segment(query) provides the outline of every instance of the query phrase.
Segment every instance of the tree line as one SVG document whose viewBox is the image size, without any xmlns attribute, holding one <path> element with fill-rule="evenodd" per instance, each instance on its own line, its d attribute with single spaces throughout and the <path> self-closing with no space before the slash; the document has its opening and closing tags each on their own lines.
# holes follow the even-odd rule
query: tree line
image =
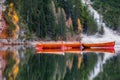
<svg viewBox="0 0 120 80">
<path fill-rule="evenodd" d="M 90 13 L 89 12 L 85 6 L 83 6 L 80 0 L 74 0 L 76 1 L 70 0 L 46 0 L 48 1 L 42 0 L 7 0 L 6 4 L 12 3 L 11 2 L 15 4 L 15 7 L 20 17 L 22 22 L 23 22 L 28 25 L 27 26 L 30 32 L 30 34 L 34 34 L 40 38 L 43 39 L 48 38 L 56 40 L 60 39 L 61 40 L 66 40 L 66 36 L 68 36 L 67 32 L 68 33 L 72 33 L 77 34 L 78 30 L 78 24 L 77 22 L 78 18 L 80 19 L 82 27 L 83 27 L 83 32 L 88 34 L 92 34 L 96 32 L 97 30 L 96 24 L 92 16 L 88 14 Z M 70 25 L 69 28 L 66 24 L 66 21 L 70 18 L 71 18 L 73 23 L 71 27 Z"/>
</svg>

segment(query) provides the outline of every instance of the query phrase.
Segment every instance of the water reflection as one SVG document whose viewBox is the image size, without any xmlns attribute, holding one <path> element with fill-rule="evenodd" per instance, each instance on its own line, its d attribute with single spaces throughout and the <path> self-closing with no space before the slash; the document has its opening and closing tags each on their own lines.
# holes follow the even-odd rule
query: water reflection
<svg viewBox="0 0 120 80">
<path fill-rule="evenodd" d="M 3 74 L 3 73 L 5 70 L 7 63 L 7 57 L 8 53 L 7 55 L 6 51 L 0 51 L 0 80 L 4 80 L 5 78 Z"/>
<path fill-rule="evenodd" d="M 115 54 L 114 51 L 115 53 L 114 49 L 86 49 L 82 51 L 77 49 L 75 50 L 71 50 L 71 54 L 70 51 L 65 52 L 60 52 L 61 55 L 55 54 L 56 52 L 51 52 L 47 54 L 48 53 L 44 51 L 37 53 L 37 52 L 34 48 L 30 47 L 19 46 L 13 47 L 7 47 L 5 46 L 1 48 L 0 53 L 0 76 L 1 80 L 100 80 L 104 78 L 107 80 L 107 79 L 111 79 L 114 80 L 120 77 L 116 75 L 119 73 L 120 73 L 120 58 L 119 54 Z M 74 54 L 76 50 L 77 54 Z M 54 53 L 52 54 L 50 53 Z M 62 54 L 64 53 L 64 55 Z M 112 67 L 112 71 L 111 69 Z M 116 56 L 117 55 L 119 56 Z"/>
<path fill-rule="evenodd" d="M 2 61 L 0 63 L 1 66 L 0 67 L 1 69 L 0 69 L 1 71 L 0 71 L 0 77 L 1 77 L 1 80 L 5 80 L 5 77 L 3 77 L 3 73 L 7 71 L 8 68 L 8 65 L 11 65 L 11 61 L 8 61 L 11 60 L 11 57 L 12 57 L 12 58 L 15 61 L 15 64 L 14 64 L 13 68 L 11 68 L 11 71 L 9 70 L 7 74 L 10 80 L 14 80 L 16 77 L 18 73 L 18 71 L 19 69 L 18 69 L 19 59 L 17 58 L 17 56 L 16 56 L 16 51 L 0 51 L 0 60 Z M 10 56 L 12 56 L 10 57 Z M 13 78 L 12 78 L 13 77 Z"/>
<path fill-rule="evenodd" d="M 0 80 L 16 80 L 17 74 L 18 76 L 19 69 L 19 65 L 20 61 L 19 54 L 18 50 L 22 49 L 22 46 L 2 46 L 0 49 Z"/>
</svg>

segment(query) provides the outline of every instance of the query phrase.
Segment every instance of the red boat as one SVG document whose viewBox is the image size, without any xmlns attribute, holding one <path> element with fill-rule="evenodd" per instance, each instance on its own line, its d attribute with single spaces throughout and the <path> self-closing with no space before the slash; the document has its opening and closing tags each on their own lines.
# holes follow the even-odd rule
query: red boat
<svg viewBox="0 0 120 80">
<path fill-rule="evenodd" d="M 89 43 L 87 44 L 83 44 L 81 45 L 85 48 L 98 47 L 114 47 L 115 43 L 116 42 L 108 42 L 104 43 L 93 43 L 89 44 Z"/>
<path fill-rule="evenodd" d="M 82 46 L 81 43 L 77 42 L 75 43 L 40 43 L 36 45 L 36 48 L 43 49 L 60 49 L 64 50 L 69 49 L 80 48 Z"/>
</svg>

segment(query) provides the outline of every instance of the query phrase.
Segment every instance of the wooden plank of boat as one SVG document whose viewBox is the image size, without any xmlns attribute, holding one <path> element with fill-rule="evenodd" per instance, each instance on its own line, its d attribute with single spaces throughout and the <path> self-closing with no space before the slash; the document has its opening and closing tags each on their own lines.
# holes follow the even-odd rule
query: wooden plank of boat
<svg viewBox="0 0 120 80">
<path fill-rule="evenodd" d="M 84 43 L 81 45 L 85 48 L 96 47 L 114 47 L 115 43 L 116 42 L 108 42 L 104 43 L 98 43 L 86 44 Z"/>
</svg>

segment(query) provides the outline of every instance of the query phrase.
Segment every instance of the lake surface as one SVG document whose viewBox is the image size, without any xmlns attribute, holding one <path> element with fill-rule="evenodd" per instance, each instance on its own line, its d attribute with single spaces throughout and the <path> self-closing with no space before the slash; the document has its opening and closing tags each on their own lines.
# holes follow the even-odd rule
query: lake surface
<svg viewBox="0 0 120 80">
<path fill-rule="evenodd" d="M 71 53 L 62 53 L 58 54 L 37 53 L 35 49 L 35 47 L 14 46 L 10 47 L 11 46 L 7 47 L 6 46 L 1 48 L 0 49 L 0 80 L 119 80 L 120 78 L 119 73 L 120 75 L 120 61 L 119 48 L 116 49 L 112 51 L 107 51 L 103 52 L 103 51 L 94 52 L 88 51 L 89 52 Z"/>
</svg>

